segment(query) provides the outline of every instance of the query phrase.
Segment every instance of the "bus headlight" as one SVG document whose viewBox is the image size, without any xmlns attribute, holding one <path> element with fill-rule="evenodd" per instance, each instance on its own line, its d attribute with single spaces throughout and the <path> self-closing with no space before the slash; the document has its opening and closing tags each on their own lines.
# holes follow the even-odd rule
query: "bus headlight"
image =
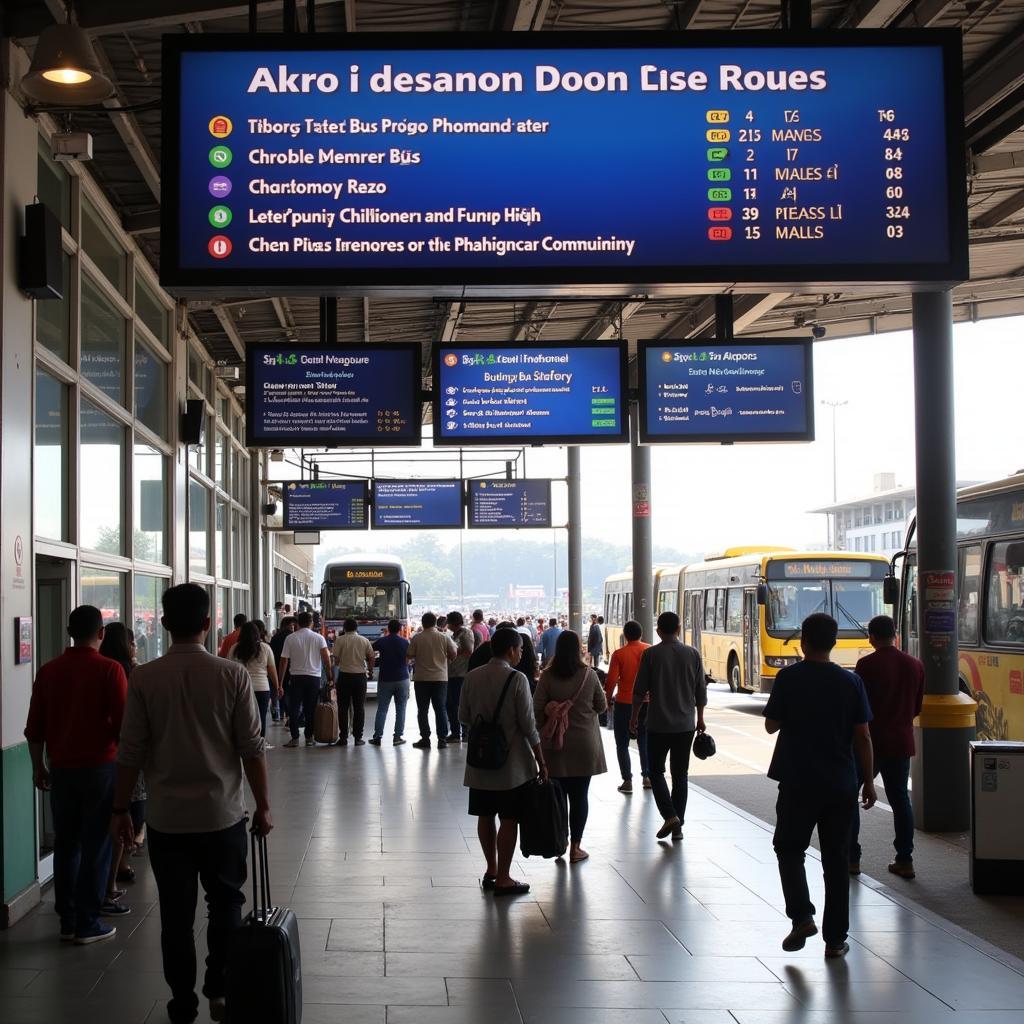
<svg viewBox="0 0 1024 1024">
<path fill-rule="evenodd" d="M 778 668 L 783 668 L 798 663 L 801 659 L 796 656 L 765 656 L 765 662 L 769 667 Z"/>
</svg>

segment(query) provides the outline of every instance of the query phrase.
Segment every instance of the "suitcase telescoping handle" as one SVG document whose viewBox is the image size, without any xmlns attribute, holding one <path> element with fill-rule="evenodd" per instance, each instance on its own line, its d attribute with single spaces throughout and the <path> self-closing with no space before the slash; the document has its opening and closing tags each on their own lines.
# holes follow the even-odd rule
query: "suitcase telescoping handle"
<svg viewBox="0 0 1024 1024">
<path fill-rule="evenodd" d="M 250 830 L 252 858 L 253 906 L 254 910 L 252 921 L 268 924 L 273 911 L 270 898 L 269 863 L 266 837 L 259 833 L 254 825 Z"/>
</svg>

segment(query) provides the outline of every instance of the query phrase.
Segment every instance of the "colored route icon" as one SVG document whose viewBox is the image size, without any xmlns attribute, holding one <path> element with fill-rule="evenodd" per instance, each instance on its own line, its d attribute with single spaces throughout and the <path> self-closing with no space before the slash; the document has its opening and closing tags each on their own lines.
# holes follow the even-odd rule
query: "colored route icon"
<svg viewBox="0 0 1024 1024">
<path fill-rule="evenodd" d="M 209 153 L 209 161 L 212 166 L 219 168 L 226 168 L 231 164 L 233 157 L 232 151 L 226 146 L 219 145 L 212 148 Z"/>
<path fill-rule="evenodd" d="M 233 129 L 233 125 L 231 121 L 228 117 L 221 115 L 216 115 L 210 120 L 208 125 L 210 134 L 219 139 L 225 138 L 230 135 Z"/>
<path fill-rule="evenodd" d="M 233 218 L 232 212 L 227 206 L 221 205 L 217 205 L 210 210 L 208 217 L 210 224 L 217 228 L 225 228 L 230 224 Z"/>
<path fill-rule="evenodd" d="M 233 247 L 230 239 L 222 235 L 217 235 L 210 239 L 208 246 L 208 250 L 211 256 L 217 259 L 223 259 L 230 255 Z"/>
<path fill-rule="evenodd" d="M 221 199 L 226 198 L 231 192 L 232 188 L 232 184 L 229 178 L 217 175 L 211 179 L 208 186 L 210 194 L 216 198 Z"/>
</svg>

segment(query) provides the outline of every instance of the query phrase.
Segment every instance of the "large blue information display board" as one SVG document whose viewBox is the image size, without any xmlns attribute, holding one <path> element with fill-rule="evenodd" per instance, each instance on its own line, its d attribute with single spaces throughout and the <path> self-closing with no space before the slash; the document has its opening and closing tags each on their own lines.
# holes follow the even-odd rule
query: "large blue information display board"
<svg viewBox="0 0 1024 1024">
<path fill-rule="evenodd" d="M 416 480 L 396 481 L 375 479 L 373 483 L 372 524 L 374 529 L 443 528 L 461 528 L 464 524 L 464 491 L 462 480 Z"/>
<path fill-rule="evenodd" d="M 728 344 L 651 341 L 639 342 L 638 355 L 640 393 L 640 440 L 645 443 L 671 442 L 808 441 L 814 440 L 812 356 L 811 339 L 742 339 Z"/>
<path fill-rule="evenodd" d="M 626 404 L 626 351 L 624 343 L 592 344 L 544 342 L 507 347 L 482 345 L 436 345 L 434 351 L 434 409 L 433 428 L 435 445 L 538 443 L 616 442 L 628 439 Z"/>
<path fill-rule="evenodd" d="M 384 445 L 419 445 L 421 441 L 421 346 L 417 343 L 363 344 L 345 347 L 319 345 L 307 347 L 261 343 L 246 346 L 246 429 L 248 446 L 297 447 Z"/>
<path fill-rule="evenodd" d="M 549 528 L 551 524 L 551 480 L 470 480 L 468 484 L 469 505 L 468 528 Z"/>
<path fill-rule="evenodd" d="M 332 481 L 320 481 L 288 482 L 283 488 L 283 526 L 287 529 L 310 530 L 362 530 L 367 528 L 368 486 L 366 481 Z"/>
<path fill-rule="evenodd" d="M 161 283 L 178 291 L 326 289 L 370 284 L 399 286 L 687 282 L 952 281 L 967 277 L 960 36 L 951 30 L 893 32 L 582 34 L 273 36 L 165 35 Z"/>
</svg>

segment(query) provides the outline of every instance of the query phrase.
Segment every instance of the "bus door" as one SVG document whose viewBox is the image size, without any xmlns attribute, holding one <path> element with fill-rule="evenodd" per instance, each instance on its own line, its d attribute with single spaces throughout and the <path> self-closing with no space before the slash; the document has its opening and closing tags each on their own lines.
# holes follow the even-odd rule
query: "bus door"
<svg viewBox="0 0 1024 1024">
<path fill-rule="evenodd" d="M 759 611 L 756 590 L 745 590 L 743 596 L 743 685 L 752 692 L 759 692 L 761 688 L 761 663 L 759 639 Z"/>
<path fill-rule="evenodd" d="M 919 658 L 919 652 L 917 587 L 918 567 L 915 553 L 908 556 L 905 562 L 903 595 L 904 601 L 902 612 L 902 647 L 905 652 Z"/>
<path fill-rule="evenodd" d="M 691 610 L 691 633 L 690 644 L 699 651 L 701 650 L 701 632 L 704 612 L 703 607 L 703 591 L 697 591 L 690 594 Z"/>
</svg>

